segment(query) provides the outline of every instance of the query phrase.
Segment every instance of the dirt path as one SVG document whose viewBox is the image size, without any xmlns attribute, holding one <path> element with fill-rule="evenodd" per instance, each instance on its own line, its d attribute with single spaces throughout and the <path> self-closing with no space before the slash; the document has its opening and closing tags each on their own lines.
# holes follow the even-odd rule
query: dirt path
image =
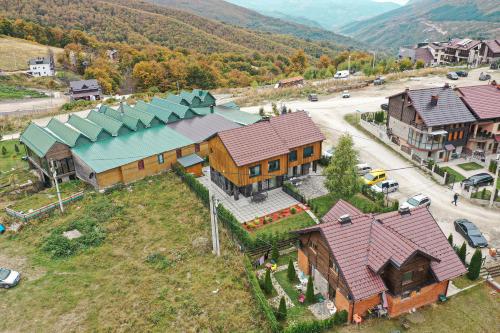
<svg viewBox="0 0 500 333">
<path fill-rule="evenodd" d="M 375 141 L 346 122 L 343 116 L 359 111 L 379 111 L 380 104 L 388 102 L 386 97 L 399 92 L 408 87 L 413 89 L 444 85 L 445 82 L 462 86 L 478 84 L 486 84 L 477 80 L 478 74 L 486 69 L 477 69 L 470 72 L 470 77 L 451 82 L 445 78 L 436 76 L 392 82 L 382 86 L 371 86 L 351 92 L 351 99 L 342 99 L 339 94 L 320 98 L 319 102 L 312 103 L 307 101 L 292 101 L 286 102 L 286 106 L 294 109 L 304 109 L 308 111 L 315 122 L 324 130 L 327 140 L 324 146 L 325 150 L 336 143 L 339 136 L 346 132 L 352 135 L 356 146 L 360 152 L 361 161 L 368 163 L 374 167 L 383 168 L 388 170 L 411 166 L 411 163 L 387 147 Z M 477 206 L 470 203 L 465 200 L 459 200 L 458 207 L 453 206 L 451 202 L 453 194 L 451 190 L 438 184 L 418 169 L 409 169 L 390 171 L 389 176 L 399 181 L 400 190 L 389 196 L 402 200 L 417 193 L 424 193 L 430 196 L 432 204 L 430 209 L 446 236 L 453 231 L 453 221 L 458 218 L 467 218 L 476 223 L 490 242 L 490 246 L 500 247 L 500 211 Z M 250 112 L 258 112 L 260 105 L 243 109 Z M 500 82 L 500 72 L 491 73 L 494 79 Z M 463 238 L 454 232 L 454 237 L 457 243 Z M 265 105 L 266 110 L 270 110 L 270 105 Z"/>
</svg>

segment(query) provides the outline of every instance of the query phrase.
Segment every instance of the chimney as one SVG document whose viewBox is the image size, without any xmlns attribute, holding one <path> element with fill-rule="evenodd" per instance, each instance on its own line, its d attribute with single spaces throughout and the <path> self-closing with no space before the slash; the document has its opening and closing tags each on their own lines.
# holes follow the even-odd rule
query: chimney
<svg viewBox="0 0 500 333">
<path fill-rule="evenodd" d="M 345 225 L 350 224 L 352 223 L 351 218 L 349 214 L 346 214 L 339 217 L 338 221 L 341 225 Z"/>
<path fill-rule="evenodd" d="M 432 95 L 431 98 L 431 105 L 435 105 L 433 106 L 437 105 L 439 97 L 438 95 Z"/>
<path fill-rule="evenodd" d="M 398 211 L 401 216 L 410 215 L 411 215 L 411 212 L 409 207 L 400 207 L 398 210 Z"/>
</svg>

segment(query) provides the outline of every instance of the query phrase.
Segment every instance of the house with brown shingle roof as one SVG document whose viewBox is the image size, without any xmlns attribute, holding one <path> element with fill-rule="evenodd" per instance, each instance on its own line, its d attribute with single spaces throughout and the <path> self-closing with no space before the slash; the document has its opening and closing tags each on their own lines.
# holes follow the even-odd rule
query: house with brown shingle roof
<svg viewBox="0 0 500 333">
<path fill-rule="evenodd" d="M 447 161 L 453 153 L 460 154 L 467 142 L 470 126 L 476 120 L 470 111 L 452 88 L 447 84 L 443 87 L 438 87 L 419 89 L 407 89 L 397 94 L 389 96 L 387 128 L 391 137 L 399 142 L 401 146 L 405 146 L 408 151 L 412 150 L 412 155 L 416 155 L 423 159 L 432 159 L 436 161 Z"/>
<path fill-rule="evenodd" d="M 426 207 L 405 211 L 376 214 L 365 214 L 341 199 L 324 217 L 321 224 L 297 231 L 299 239 L 298 266 L 305 274 L 313 276 L 315 288 L 335 303 L 337 310 L 348 310 L 350 322 L 354 314 L 365 316 L 368 310 L 378 305 L 387 311 L 389 316 L 394 317 L 413 309 L 436 302 L 440 295 L 446 295 L 449 280 L 464 274 L 466 270 L 431 214 Z"/>
<path fill-rule="evenodd" d="M 495 154 L 500 152 L 500 85 L 483 84 L 483 85 L 472 86 L 457 88 L 456 92 L 475 117 L 477 121 L 471 125 L 471 129 L 466 148 L 469 153 L 480 150 L 487 154 Z"/>
<path fill-rule="evenodd" d="M 316 172 L 317 163 L 321 156 L 322 141 L 326 139 L 319 129 L 304 111 L 281 115 L 250 125 L 220 132 L 209 139 L 209 157 L 212 180 L 227 193 L 238 200 L 240 195 L 247 197 L 259 192 L 279 187 L 287 177 L 309 174 L 311 169 Z"/>
</svg>

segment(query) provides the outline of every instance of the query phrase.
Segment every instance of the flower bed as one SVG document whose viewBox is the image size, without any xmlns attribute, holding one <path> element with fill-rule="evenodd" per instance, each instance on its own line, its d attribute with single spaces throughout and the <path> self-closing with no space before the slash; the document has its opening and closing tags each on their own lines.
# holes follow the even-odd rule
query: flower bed
<svg viewBox="0 0 500 333">
<path fill-rule="evenodd" d="M 272 223 L 277 223 L 284 219 L 299 213 L 303 212 L 305 210 L 298 204 L 291 207 L 260 217 L 258 217 L 253 220 L 243 223 L 244 228 L 249 231 L 252 231 L 261 227 L 268 225 Z"/>
</svg>

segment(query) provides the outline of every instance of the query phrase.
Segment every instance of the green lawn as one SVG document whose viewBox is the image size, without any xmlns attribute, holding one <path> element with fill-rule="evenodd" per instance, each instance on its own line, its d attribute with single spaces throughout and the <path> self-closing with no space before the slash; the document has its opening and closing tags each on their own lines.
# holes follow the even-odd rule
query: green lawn
<svg viewBox="0 0 500 333">
<path fill-rule="evenodd" d="M 308 214 L 304 212 L 301 212 L 291 216 L 266 225 L 258 228 L 254 231 L 249 233 L 254 237 L 261 236 L 264 234 L 271 234 L 284 233 L 295 230 L 314 225 L 315 223 Z"/>
<path fill-rule="evenodd" d="M 14 168 L 23 168 L 27 167 L 27 163 L 20 158 L 25 155 L 25 149 L 23 145 L 17 140 L 5 140 L 0 142 L 0 173 L 8 171 Z M 16 152 L 15 147 L 17 145 L 19 152 Z M 3 153 L 4 149 L 5 147 L 5 154 Z"/>
<path fill-rule="evenodd" d="M 450 298 L 447 302 L 418 309 L 416 314 L 412 315 L 403 315 L 399 318 L 391 319 L 381 319 L 369 320 L 365 322 L 359 327 L 352 325 L 347 326 L 328 332 L 349 333 L 388 333 L 394 330 L 405 331 L 401 328 L 400 319 L 407 317 L 410 321 L 412 317 L 418 317 L 423 322 L 411 323 L 409 332 L 434 332 L 445 333 L 470 332 L 493 333 L 498 332 L 500 317 L 498 310 L 500 306 L 500 299 L 497 294 L 492 294 L 492 289 L 483 284 L 470 289 Z"/>
<path fill-rule="evenodd" d="M 267 327 L 251 294 L 242 263 L 242 254 L 235 249 L 223 230 L 220 231 L 221 257 L 216 257 L 211 253 L 209 212 L 199 200 L 177 176 L 169 173 L 132 184 L 129 190 L 116 190 L 105 194 L 89 193 L 84 199 L 69 206 L 64 215 L 56 211 L 52 216 L 29 224 L 16 236 L 0 236 L 0 263 L 24 274 L 20 285 L 10 291 L 0 290 L 2 307 L 2 317 L 9 320 L 0 320 L 1 332 L 189 332 L 266 332 Z M 41 248 L 55 228 L 67 228 L 73 223 L 81 223 L 87 219 L 97 220 L 107 236 L 100 246 L 93 246 L 65 259 L 52 259 L 52 255 Z"/>
<path fill-rule="evenodd" d="M 455 176 L 455 182 L 459 182 L 463 181 L 466 177 L 461 174 L 455 170 L 450 167 L 442 167 L 441 169 L 445 172 L 446 172 L 451 175 Z"/>
<path fill-rule="evenodd" d="M 286 270 L 273 274 L 280 285 L 291 299 L 295 306 L 291 308 L 287 309 L 287 322 L 290 323 L 296 321 L 306 321 L 315 319 L 314 315 L 310 311 L 307 306 L 298 302 L 299 293 L 295 287 L 295 285 L 299 283 L 298 281 L 291 283 L 288 279 Z"/>
<path fill-rule="evenodd" d="M 47 95 L 43 93 L 33 90 L 2 84 L 0 84 L 0 100 L 18 99 L 27 98 L 25 97 L 36 98 L 40 98 L 47 97 Z"/>
<path fill-rule="evenodd" d="M 453 280 L 453 284 L 458 288 L 462 289 L 475 283 L 480 282 L 478 281 L 473 281 L 467 278 L 467 276 L 462 276 Z"/>
<path fill-rule="evenodd" d="M 27 212 L 31 209 L 35 210 L 51 203 L 58 202 L 56 187 L 52 187 L 33 194 L 27 193 L 22 197 L 16 200 L 16 203 L 9 208 L 11 208 L 17 211 L 22 211 Z M 63 199 L 68 197 L 75 193 L 80 191 L 85 188 L 85 184 L 78 180 L 67 182 L 60 184 L 59 189 L 60 187 L 61 196 Z"/>
<path fill-rule="evenodd" d="M 375 202 L 371 200 L 362 194 L 358 193 L 351 198 L 346 200 L 347 201 L 365 213 L 378 213 L 391 211 L 394 209 L 391 207 L 386 207 L 382 206 Z M 324 216 L 338 200 L 338 199 L 330 195 L 326 195 L 310 200 L 310 201 L 316 212 L 316 215 L 320 218 Z"/>
<path fill-rule="evenodd" d="M 311 204 L 315 207 L 316 215 L 319 218 L 323 217 L 331 208 L 338 200 L 332 196 L 328 195 L 325 195 L 320 197 L 310 200 Z"/>
<path fill-rule="evenodd" d="M 483 166 L 479 165 L 478 163 L 472 162 L 468 162 L 466 163 L 458 164 L 457 166 L 463 169 L 463 170 L 470 171 L 476 170 L 483 169 Z"/>
</svg>

